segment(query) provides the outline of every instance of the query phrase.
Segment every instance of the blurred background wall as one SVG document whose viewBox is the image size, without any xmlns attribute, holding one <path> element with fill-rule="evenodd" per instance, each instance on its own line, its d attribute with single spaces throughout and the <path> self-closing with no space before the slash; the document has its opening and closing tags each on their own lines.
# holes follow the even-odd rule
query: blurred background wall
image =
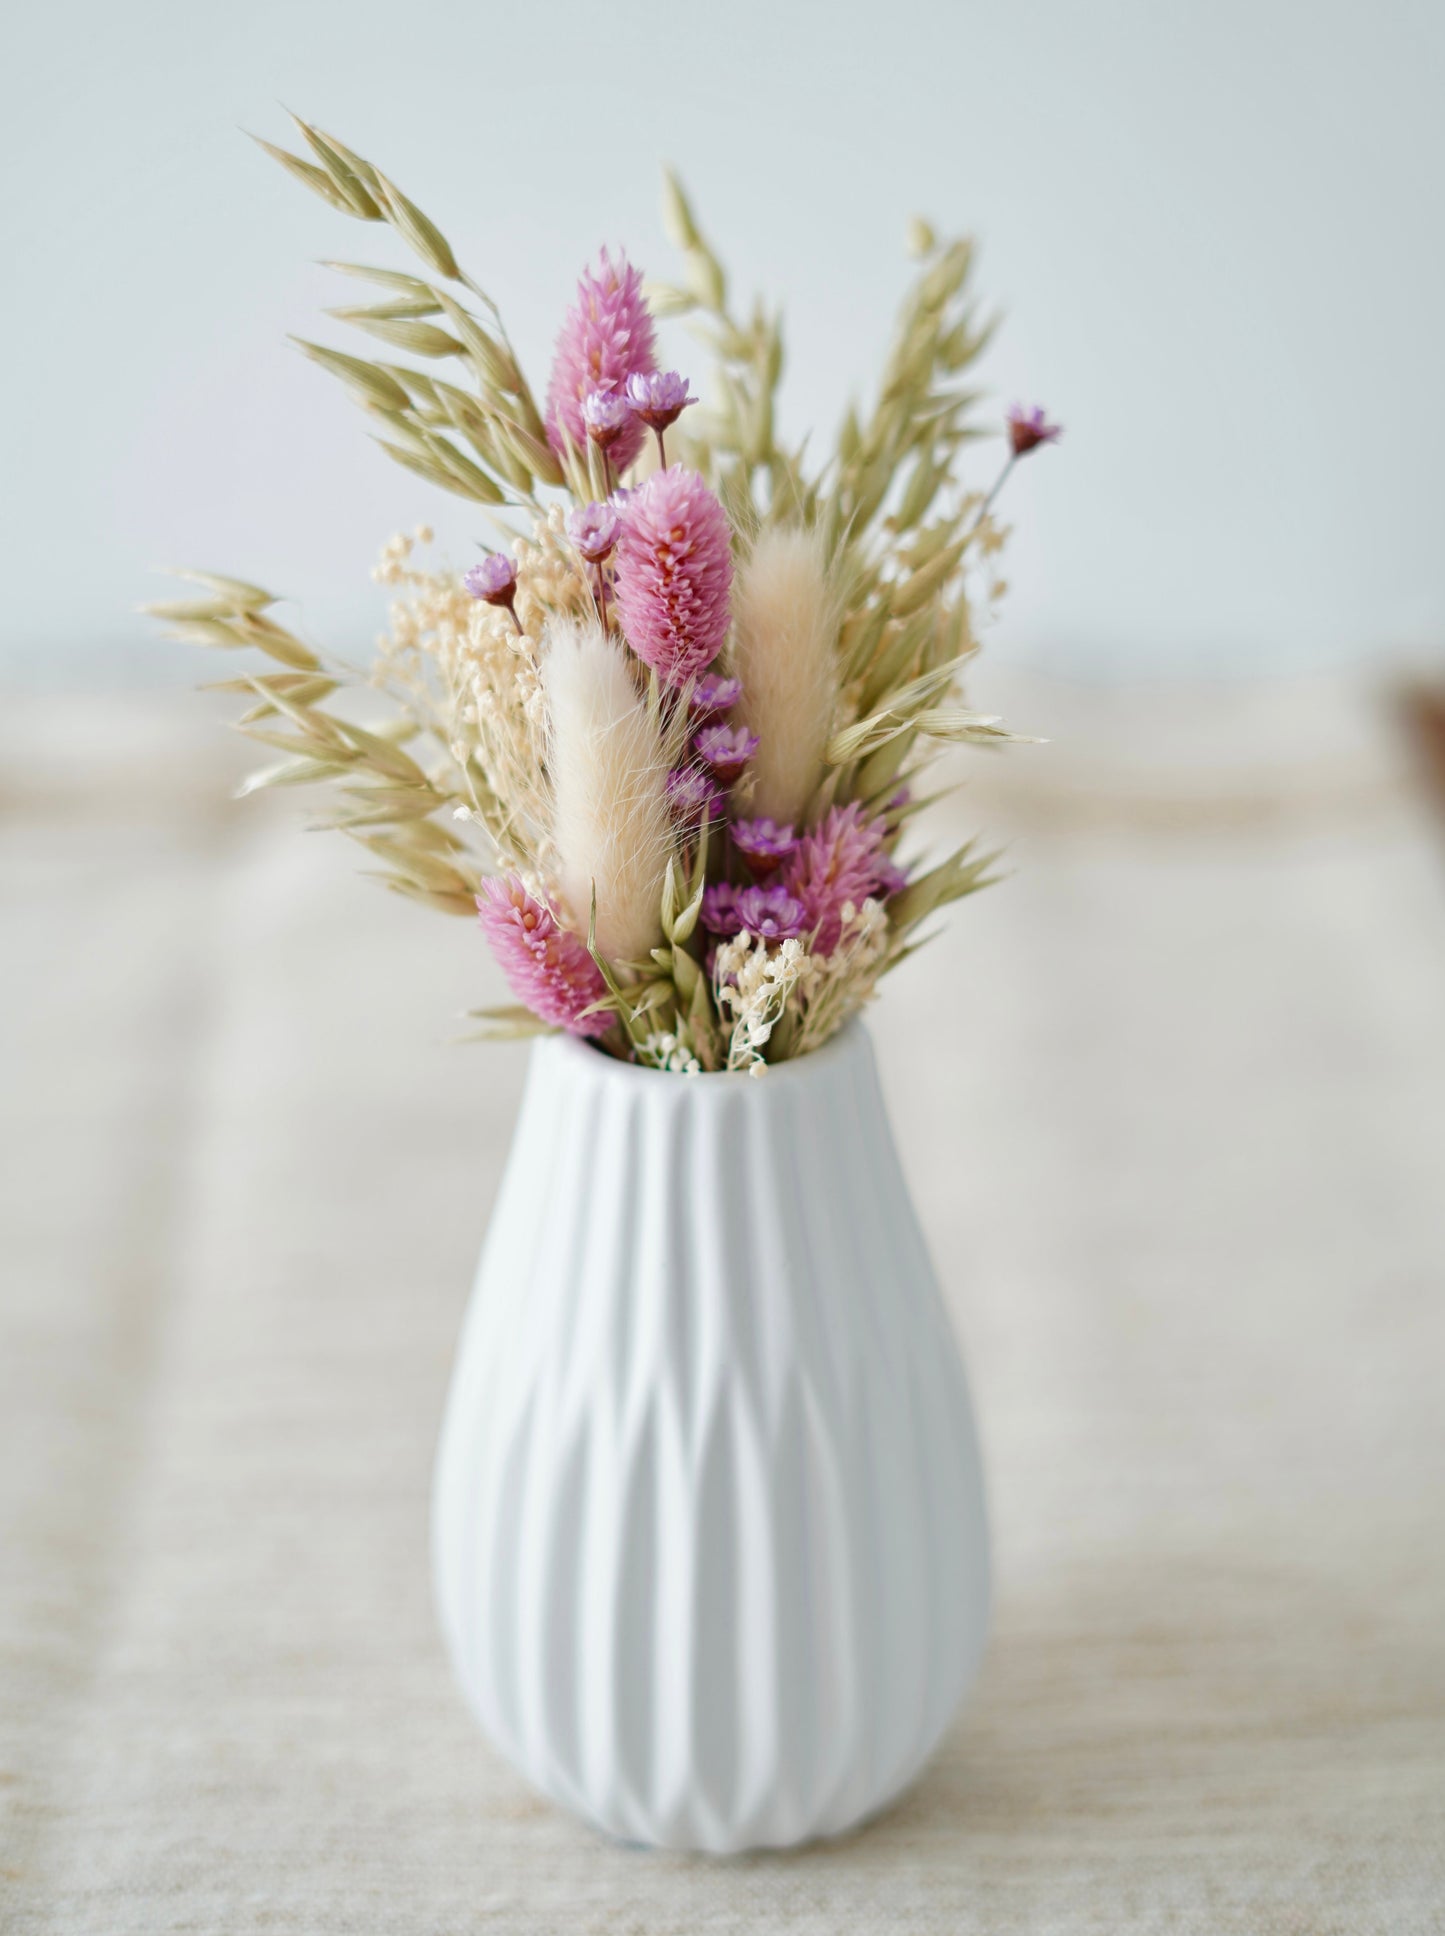
<svg viewBox="0 0 1445 1936">
<path fill-rule="evenodd" d="M 326 255 L 392 261 L 390 239 L 350 223 L 292 185 L 239 131 L 289 140 L 284 101 L 376 160 L 434 216 L 503 306 L 537 383 L 576 271 L 602 240 L 621 242 L 655 275 L 669 271 L 656 205 L 659 161 L 675 161 L 739 287 L 785 299 L 790 323 L 789 430 L 834 426 L 852 388 L 876 368 L 905 272 L 904 219 L 916 209 L 982 240 L 982 288 L 1008 315 L 986 373 L 999 401 L 1040 398 L 1069 425 L 1067 454 L 1020 479 L 1005 643 L 1015 660 L 1081 676 L 1291 673 L 1358 661 L 1428 660 L 1445 647 L 1445 547 L 1439 542 L 1439 452 L 1444 422 L 1445 9 L 1437 4 L 1017 0 L 1007 7 L 915 1 L 702 5 L 252 0 L 247 6 L 88 3 L 26 9 L 7 25 L 4 148 L 5 596 L 0 612 L 0 679 L 158 684 L 193 674 L 192 656 L 158 647 L 131 607 L 157 590 L 149 568 L 178 560 L 235 571 L 295 594 L 306 626 L 333 646 L 372 635 L 381 610 L 367 567 L 390 530 L 428 516 L 457 551 L 473 536 L 467 510 L 374 456 L 345 395 L 286 346 L 285 333 L 326 334 L 319 306 L 350 294 L 312 264 Z"/>
</svg>

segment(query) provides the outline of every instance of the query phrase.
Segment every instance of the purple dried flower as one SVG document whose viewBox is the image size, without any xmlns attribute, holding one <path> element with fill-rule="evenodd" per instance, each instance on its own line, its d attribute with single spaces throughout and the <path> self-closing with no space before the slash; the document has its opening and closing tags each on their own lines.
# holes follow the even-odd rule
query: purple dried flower
<svg viewBox="0 0 1445 1936">
<path fill-rule="evenodd" d="M 730 527 L 722 506 L 698 474 L 676 465 L 652 475 L 632 491 L 624 509 L 616 565 L 616 594 L 625 636 L 635 653 L 670 686 L 681 687 L 708 668 L 721 646 L 729 624 L 731 573 Z"/>
<path fill-rule="evenodd" d="M 611 451 L 631 423 L 633 415 L 631 407 L 624 396 L 615 391 L 597 390 L 588 394 L 582 404 L 582 420 L 587 436 L 605 451 Z"/>
<path fill-rule="evenodd" d="M 628 378 L 625 391 L 627 400 L 639 418 L 651 428 L 665 430 L 679 417 L 683 409 L 698 400 L 688 394 L 688 380 L 675 372 L 636 372 Z"/>
<path fill-rule="evenodd" d="M 639 419 L 653 430 L 657 438 L 660 463 L 666 466 L 665 433 L 687 407 L 698 400 L 688 393 L 688 380 L 676 372 L 639 372 L 628 377 L 625 394 L 628 402 Z"/>
<path fill-rule="evenodd" d="M 503 552 L 493 552 L 463 574 L 463 586 L 477 600 L 508 610 L 518 634 L 523 630 L 515 612 L 517 574 L 515 562 Z"/>
<path fill-rule="evenodd" d="M 593 391 L 621 391 L 631 374 L 655 369 L 655 339 L 652 321 L 643 295 L 641 273 L 620 256 L 614 261 L 604 248 L 596 271 L 584 272 L 558 337 L 547 397 L 546 425 L 548 442 L 560 457 L 568 441 L 578 448 L 585 446 L 587 433 L 582 414 L 584 399 Z M 623 430 L 609 454 L 617 470 L 624 470 L 635 458 L 647 432 L 640 420 L 632 419 Z"/>
<path fill-rule="evenodd" d="M 617 543 L 620 527 L 618 514 L 610 504 L 594 502 L 572 511 L 566 521 L 568 537 L 587 564 L 600 564 L 610 555 Z"/>
<path fill-rule="evenodd" d="M 798 843 L 793 826 L 766 817 L 733 820 L 730 827 L 731 841 L 753 876 L 760 879 L 772 873 L 795 853 Z"/>
<path fill-rule="evenodd" d="M 741 682 L 736 678 L 710 673 L 695 682 L 690 695 L 689 704 L 691 713 L 703 723 L 719 717 L 737 704 L 742 695 Z"/>
<path fill-rule="evenodd" d="M 738 890 L 729 883 L 719 882 L 708 886 L 704 890 L 701 907 L 702 926 L 710 933 L 728 939 L 739 932 L 742 924 L 737 908 Z"/>
<path fill-rule="evenodd" d="M 693 825 L 700 822 L 706 811 L 716 818 L 721 812 L 724 796 L 710 773 L 696 765 L 671 769 L 665 782 L 670 808 L 685 825 Z"/>
<path fill-rule="evenodd" d="M 730 786 L 735 782 L 759 748 L 759 736 L 743 726 L 734 726 L 718 723 L 704 726 L 694 737 L 693 746 L 723 786 Z"/>
<path fill-rule="evenodd" d="M 1007 413 L 1008 432 L 1012 453 L 1015 458 L 1023 456 L 1040 445 L 1058 441 L 1062 435 L 1062 426 L 1049 423 L 1042 407 L 1029 408 L 1016 404 Z"/>
<path fill-rule="evenodd" d="M 743 929 L 764 940 L 780 940 L 794 937 L 801 933 L 806 916 L 803 904 L 782 885 L 763 886 L 754 884 L 742 890 L 736 897 L 735 907 Z"/>
<path fill-rule="evenodd" d="M 514 598 L 517 580 L 516 565 L 506 553 L 493 552 L 468 570 L 463 576 L 463 584 L 471 595 L 490 604 L 510 606 Z"/>
<path fill-rule="evenodd" d="M 880 859 L 875 870 L 875 892 L 887 897 L 900 892 L 908 886 L 908 873 L 885 853 Z"/>
<path fill-rule="evenodd" d="M 606 1012 L 587 1015 L 583 1012 L 607 993 L 603 977 L 580 938 L 557 922 L 550 910 L 533 898 L 517 877 L 483 880 L 477 902 L 481 925 L 514 994 L 541 1019 L 581 1036 L 597 1036 L 606 1032 L 613 1018 Z"/>
</svg>

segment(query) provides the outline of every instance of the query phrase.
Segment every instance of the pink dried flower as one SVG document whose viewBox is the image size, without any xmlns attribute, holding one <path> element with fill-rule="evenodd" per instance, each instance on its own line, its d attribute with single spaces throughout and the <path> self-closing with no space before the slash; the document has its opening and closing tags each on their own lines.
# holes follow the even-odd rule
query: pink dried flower
<svg viewBox="0 0 1445 1936">
<path fill-rule="evenodd" d="M 596 389 L 587 395 L 582 404 L 582 419 L 587 436 L 602 449 L 611 453 L 633 420 L 633 412 L 625 397 L 619 393 Z"/>
<path fill-rule="evenodd" d="M 463 574 L 463 585 L 472 596 L 483 602 L 507 610 L 518 633 L 523 631 L 515 610 L 517 571 L 514 561 L 503 552 L 493 552 Z"/>
<path fill-rule="evenodd" d="M 763 886 L 754 884 L 744 889 L 737 895 L 735 906 L 742 928 L 763 940 L 781 940 L 795 937 L 802 932 L 806 916 L 803 904 L 782 885 Z"/>
<path fill-rule="evenodd" d="M 694 736 L 693 747 L 723 786 L 731 786 L 740 776 L 747 764 L 757 752 L 760 742 L 758 736 L 745 727 L 711 723 L 703 728 Z"/>
<path fill-rule="evenodd" d="M 866 818 L 859 802 L 832 808 L 817 828 L 803 836 L 785 874 L 786 888 L 804 904 L 807 930 L 814 936 L 814 952 L 827 957 L 837 946 L 842 934 L 844 906 L 850 904 L 859 909 L 865 900 L 893 890 L 887 884 L 896 873 L 884 845 L 888 830 L 883 818 Z"/>
<path fill-rule="evenodd" d="M 583 417 L 584 401 L 592 391 L 622 392 L 630 375 L 654 371 L 656 362 L 654 329 L 642 292 L 642 275 L 621 256 L 614 260 L 604 248 L 596 271 L 584 272 L 558 337 L 548 391 L 546 419 L 548 443 L 561 456 L 568 441 L 583 448 L 587 435 Z M 617 470 L 624 470 L 635 458 L 646 433 L 644 424 L 635 418 L 625 426 L 609 453 Z"/>
<path fill-rule="evenodd" d="M 737 704 L 742 695 L 741 682 L 736 678 L 710 673 L 696 681 L 690 692 L 689 707 L 692 714 L 704 723 L 720 716 Z"/>
<path fill-rule="evenodd" d="M 625 392 L 628 403 L 641 421 L 653 430 L 657 438 L 660 464 L 666 465 L 665 433 L 687 407 L 698 401 L 689 394 L 687 379 L 676 372 L 650 373 L 636 372 L 628 378 Z"/>
<path fill-rule="evenodd" d="M 595 565 L 604 561 L 615 548 L 620 528 L 617 512 L 608 504 L 595 502 L 572 511 L 567 517 L 566 526 L 569 538 L 585 562 Z"/>
<path fill-rule="evenodd" d="M 517 571 L 514 561 L 502 551 L 488 554 L 481 562 L 467 570 L 463 578 L 464 587 L 473 596 L 488 603 L 509 606 L 514 596 L 517 582 Z"/>
<path fill-rule="evenodd" d="M 1015 458 L 1025 455 L 1040 445 L 1058 441 L 1063 434 L 1062 426 L 1049 423 L 1042 407 L 1027 408 L 1016 403 L 1007 413 L 1008 432 L 1012 453 Z"/>
<path fill-rule="evenodd" d="M 705 811 L 717 818 L 721 811 L 724 795 L 711 775 L 704 769 L 694 766 L 674 768 L 667 775 L 666 788 L 670 807 L 684 825 L 693 826 L 700 822 Z"/>
<path fill-rule="evenodd" d="M 609 1013 L 582 1014 L 606 993 L 604 979 L 580 938 L 557 922 L 550 910 L 530 896 L 519 878 L 483 880 L 477 902 L 482 927 L 513 993 L 539 1018 L 579 1036 L 600 1036 L 612 1023 Z"/>
<path fill-rule="evenodd" d="M 755 878 L 762 878 L 776 871 L 796 850 L 798 841 L 793 827 L 765 817 L 733 820 L 730 829 L 732 843 Z"/>
<path fill-rule="evenodd" d="M 626 638 L 638 656 L 672 686 L 681 686 L 708 668 L 728 630 L 731 575 L 730 530 L 721 505 L 699 475 L 678 465 L 655 473 L 633 491 L 625 505 L 616 566 L 616 595 Z"/>
</svg>

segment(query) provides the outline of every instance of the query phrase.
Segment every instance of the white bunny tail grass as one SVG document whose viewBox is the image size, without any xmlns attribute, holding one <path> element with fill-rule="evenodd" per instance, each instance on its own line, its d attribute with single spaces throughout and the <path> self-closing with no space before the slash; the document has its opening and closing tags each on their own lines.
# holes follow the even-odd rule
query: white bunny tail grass
<svg viewBox="0 0 1445 1936">
<path fill-rule="evenodd" d="M 740 576 L 734 599 L 735 622 L 734 668 L 743 686 L 740 713 L 761 743 L 751 767 L 754 783 L 753 812 L 795 823 L 823 778 L 823 753 L 833 728 L 839 693 L 836 647 L 838 612 L 825 569 L 823 547 L 818 533 L 796 528 L 772 528 L 761 533 Z"/>
<path fill-rule="evenodd" d="M 666 785 L 667 757 L 656 726 L 634 684 L 620 646 L 593 620 L 555 620 L 547 629 L 541 674 L 549 715 L 553 834 L 557 863 L 557 887 L 574 928 L 586 935 L 595 887 L 597 949 L 610 963 L 644 962 L 661 939 L 660 912 L 662 886 L 673 843 Z"/>
</svg>

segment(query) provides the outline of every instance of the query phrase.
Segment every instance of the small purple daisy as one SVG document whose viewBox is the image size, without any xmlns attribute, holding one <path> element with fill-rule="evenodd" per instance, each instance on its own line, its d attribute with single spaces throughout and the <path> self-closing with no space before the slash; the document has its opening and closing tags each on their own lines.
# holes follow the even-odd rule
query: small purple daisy
<svg viewBox="0 0 1445 1936">
<path fill-rule="evenodd" d="M 568 537 L 587 564 L 601 564 L 615 548 L 619 532 L 619 514 L 608 504 L 594 502 L 571 512 L 566 520 Z"/>
<path fill-rule="evenodd" d="M 710 672 L 697 680 L 692 688 L 689 703 L 690 710 L 701 724 L 716 720 L 738 703 L 742 695 L 742 685 L 738 679 Z"/>
<path fill-rule="evenodd" d="M 736 897 L 735 907 L 743 928 L 755 936 L 769 941 L 787 939 L 800 935 L 806 917 L 803 905 L 781 885 L 766 886 L 752 885 L 742 890 Z"/>
<path fill-rule="evenodd" d="M 721 785 L 730 786 L 736 781 L 757 750 L 760 743 L 758 736 L 744 727 L 712 724 L 703 727 L 694 737 L 693 747 L 711 769 Z"/>
<path fill-rule="evenodd" d="M 686 408 L 698 400 L 688 393 L 688 380 L 676 372 L 656 372 L 636 371 L 629 376 L 625 390 L 626 399 L 637 418 L 653 430 L 657 438 L 660 462 L 666 467 L 665 433 Z"/>
<path fill-rule="evenodd" d="M 582 405 L 582 418 L 589 437 L 605 451 L 625 432 L 632 418 L 633 412 L 625 396 L 615 391 L 596 390 L 588 394 Z"/>
<path fill-rule="evenodd" d="M 752 819 L 738 819 L 731 823 L 730 831 L 733 844 L 753 876 L 759 880 L 772 873 L 795 852 L 798 842 L 793 826 L 764 817 Z"/>
<path fill-rule="evenodd" d="M 724 938 L 730 938 L 739 932 L 742 924 L 737 908 L 738 890 L 729 883 L 719 882 L 705 887 L 701 907 L 702 926 L 711 934 Z"/>
<path fill-rule="evenodd" d="M 464 573 L 462 582 L 466 590 L 476 599 L 508 611 L 518 632 L 522 629 L 515 611 L 515 599 L 517 584 L 517 571 L 514 561 L 503 552 L 493 552 Z"/>
<path fill-rule="evenodd" d="M 720 815 L 724 796 L 710 772 L 696 766 L 673 768 L 668 774 L 665 785 L 670 808 L 680 821 L 689 826 L 699 823 L 706 812 L 715 818 Z"/>
</svg>

